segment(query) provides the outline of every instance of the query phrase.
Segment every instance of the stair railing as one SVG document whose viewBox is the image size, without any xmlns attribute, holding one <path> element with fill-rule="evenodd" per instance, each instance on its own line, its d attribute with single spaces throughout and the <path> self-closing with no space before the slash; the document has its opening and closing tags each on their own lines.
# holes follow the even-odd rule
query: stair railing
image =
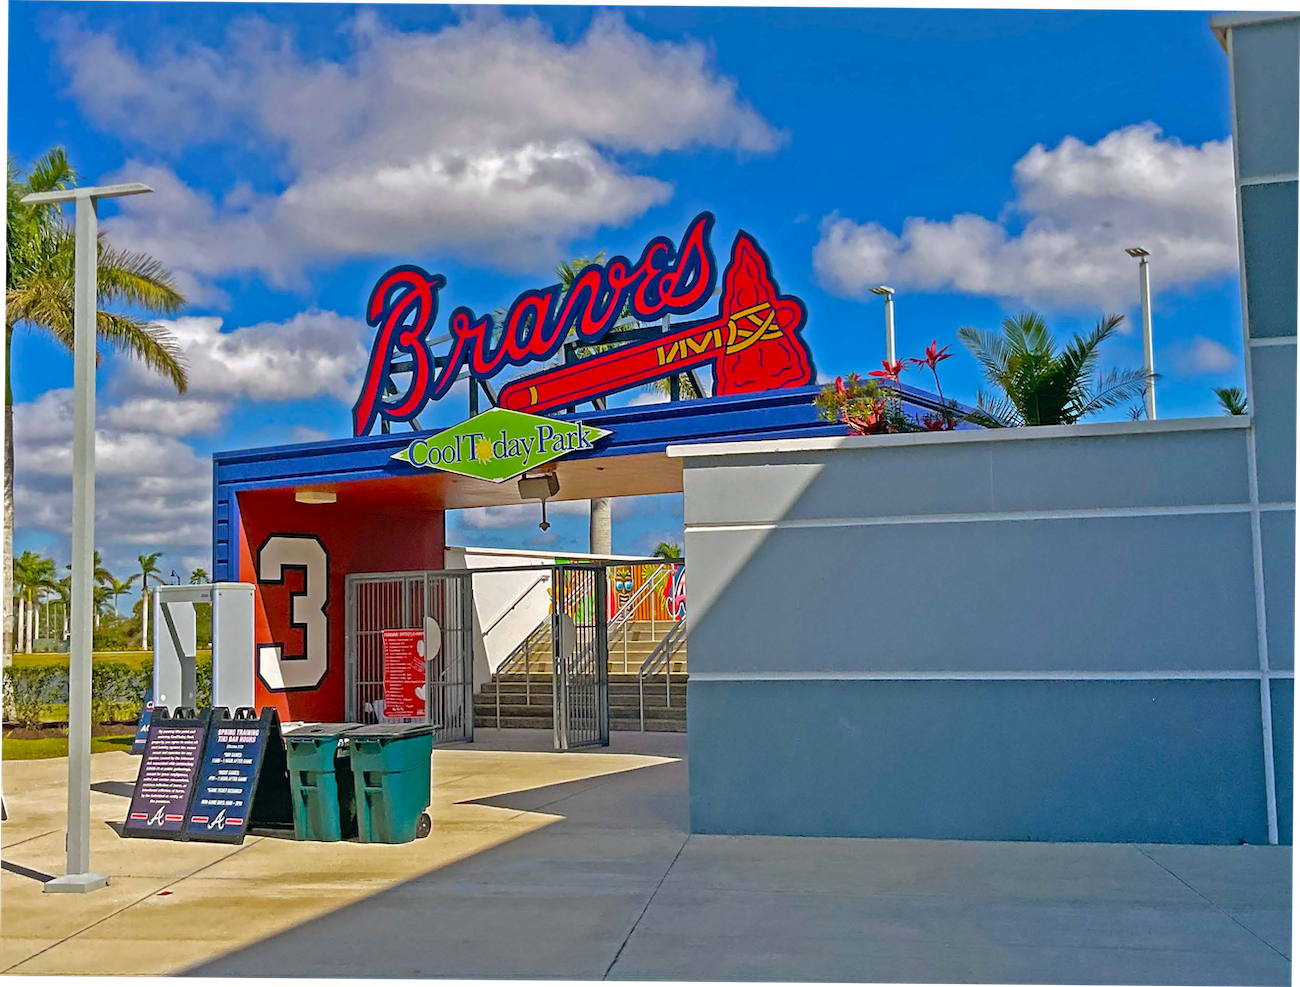
<svg viewBox="0 0 1300 987">
<path fill-rule="evenodd" d="M 503 674 L 517 670 L 517 663 L 522 655 L 525 678 L 525 704 L 531 707 L 531 666 L 530 657 L 536 638 L 551 631 L 551 616 L 549 615 L 528 633 L 523 640 L 498 667 L 494 675 L 497 729 L 500 729 L 501 718 L 500 705 L 500 687 Z"/>
<path fill-rule="evenodd" d="M 647 677 L 656 673 L 661 669 L 665 671 L 666 708 L 671 708 L 671 658 L 686 641 L 686 623 L 684 619 L 675 622 L 659 643 L 641 666 L 637 674 L 640 721 L 640 731 L 645 732 L 644 684 Z"/>
<path fill-rule="evenodd" d="M 611 653 L 621 637 L 623 662 L 622 670 L 625 675 L 628 670 L 628 633 L 634 621 L 635 614 L 640 605 L 658 589 L 674 563 L 667 562 L 656 566 L 656 571 L 617 609 L 615 614 L 608 623 L 607 639 Z M 653 638 L 655 630 L 655 608 L 652 602 L 650 609 L 651 633 Z"/>
</svg>

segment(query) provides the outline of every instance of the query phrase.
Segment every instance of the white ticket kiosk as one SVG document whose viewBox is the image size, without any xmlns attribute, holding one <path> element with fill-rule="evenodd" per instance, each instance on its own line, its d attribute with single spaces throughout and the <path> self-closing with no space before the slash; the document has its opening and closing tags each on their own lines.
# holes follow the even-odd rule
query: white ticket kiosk
<svg viewBox="0 0 1300 987">
<path fill-rule="evenodd" d="M 212 603 L 212 706 L 234 709 L 254 706 L 254 588 L 252 584 L 226 582 L 197 585 L 160 585 L 154 591 L 153 609 L 154 635 L 153 691 L 155 705 L 173 710 L 178 707 L 194 708 L 196 703 L 196 603 Z"/>
</svg>

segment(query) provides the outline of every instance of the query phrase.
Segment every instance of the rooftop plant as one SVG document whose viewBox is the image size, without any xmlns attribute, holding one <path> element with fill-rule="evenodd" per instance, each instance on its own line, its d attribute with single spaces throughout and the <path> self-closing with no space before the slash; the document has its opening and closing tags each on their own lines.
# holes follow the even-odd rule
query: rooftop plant
<svg viewBox="0 0 1300 987">
<path fill-rule="evenodd" d="M 962 326 L 957 334 L 979 362 L 994 393 L 977 392 L 977 407 L 966 419 L 984 427 L 1069 424 L 1143 394 L 1148 380 L 1144 369 L 1096 371 L 1100 347 L 1121 325 L 1124 315 L 1111 314 L 1103 317 L 1089 335 L 1075 335 L 1068 344 L 1060 348 L 1041 315 L 1028 311 L 1002 320 L 1000 333 Z"/>
</svg>

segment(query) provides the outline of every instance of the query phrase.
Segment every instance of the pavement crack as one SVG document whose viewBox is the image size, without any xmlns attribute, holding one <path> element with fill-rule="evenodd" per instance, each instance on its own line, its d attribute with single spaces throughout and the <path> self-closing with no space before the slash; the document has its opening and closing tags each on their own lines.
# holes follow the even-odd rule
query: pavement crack
<svg viewBox="0 0 1300 987">
<path fill-rule="evenodd" d="M 1130 844 L 1138 852 L 1178 881 L 1228 919 L 1259 941 L 1269 949 L 1284 959 L 1289 964 L 1292 959 L 1238 919 L 1225 909 L 1160 861 L 1135 844 Z"/>
<path fill-rule="evenodd" d="M 633 923 L 601 978 L 603 980 L 608 980 L 611 972 L 631 938 L 666 879 L 682 853 L 690 838 L 688 834 L 674 856 L 672 860 L 647 900 L 643 908 Z"/>
<path fill-rule="evenodd" d="M 30 842 L 63 831 L 58 828 L 38 834 L 10 843 L 4 844 L 1 849 L 7 851 Z"/>
<path fill-rule="evenodd" d="M 0 970 L 0 973 L 8 973 L 51 950 L 79 936 L 127 910 L 160 893 L 188 879 L 217 864 L 225 861 L 254 845 L 261 842 L 261 838 L 253 837 L 232 852 L 171 880 L 134 900 L 130 901 L 82 928 L 52 943 L 15 964 Z"/>
</svg>

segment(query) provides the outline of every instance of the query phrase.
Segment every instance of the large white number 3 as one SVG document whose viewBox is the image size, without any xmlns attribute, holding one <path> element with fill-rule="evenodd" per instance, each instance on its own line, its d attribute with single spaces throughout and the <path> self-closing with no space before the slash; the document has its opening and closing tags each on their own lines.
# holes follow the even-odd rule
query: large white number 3
<svg viewBox="0 0 1300 987">
<path fill-rule="evenodd" d="M 328 672 L 329 664 L 328 620 L 326 613 L 329 583 L 328 553 L 318 537 L 310 535 L 272 535 L 262 544 L 257 555 L 258 582 L 263 585 L 283 585 L 285 569 L 297 569 L 303 572 L 303 592 L 290 594 L 290 625 L 303 631 L 304 654 L 286 654 L 284 642 L 258 645 L 258 674 L 270 691 L 304 690 L 317 688 Z"/>
</svg>

